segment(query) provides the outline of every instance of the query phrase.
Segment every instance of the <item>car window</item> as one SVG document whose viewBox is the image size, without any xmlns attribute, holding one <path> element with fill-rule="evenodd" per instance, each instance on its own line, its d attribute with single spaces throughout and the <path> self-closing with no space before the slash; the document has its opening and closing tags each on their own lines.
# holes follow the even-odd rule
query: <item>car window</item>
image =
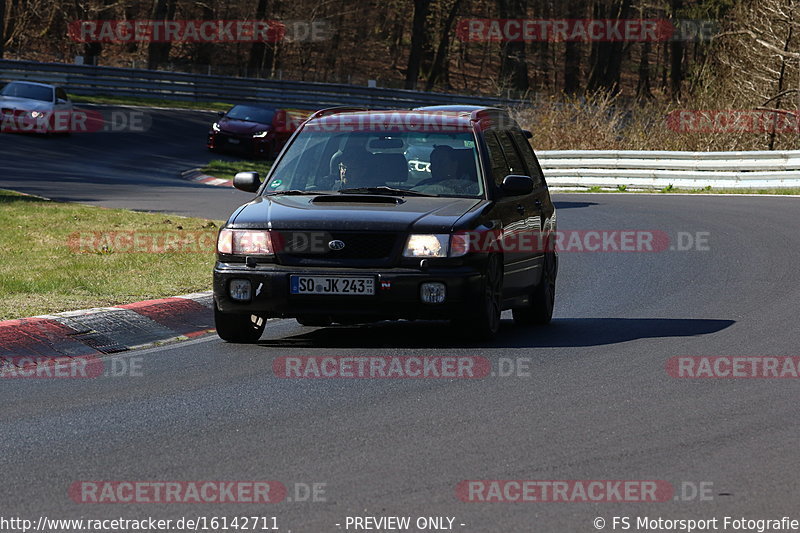
<svg viewBox="0 0 800 533">
<path fill-rule="evenodd" d="M 527 171 L 509 134 L 511 132 L 507 131 L 497 131 L 497 137 L 508 164 L 509 174 L 526 175 Z"/>
<path fill-rule="evenodd" d="M 480 177 L 475 137 L 471 131 L 443 132 L 422 132 L 411 128 L 407 131 L 318 131 L 314 126 L 302 129 L 276 166 L 264 191 L 268 193 L 289 190 L 335 192 L 343 189 L 390 188 L 437 196 L 479 196 L 484 194 L 483 182 Z"/>
<path fill-rule="evenodd" d="M 56 97 L 57 99 L 61 99 L 67 101 L 69 100 L 68 96 L 66 92 L 63 88 L 56 88 Z"/>
<path fill-rule="evenodd" d="M 493 180 L 497 186 L 501 185 L 504 179 L 509 173 L 509 167 L 497 138 L 495 132 L 487 130 L 484 134 L 485 143 L 489 153 L 491 171 Z"/>
<path fill-rule="evenodd" d="M 531 146 L 524 134 L 519 130 L 512 130 L 510 133 L 512 139 L 518 148 L 527 169 L 527 175 L 531 176 L 534 181 L 534 188 L 538 187 L 544 184 L 544 176 L 540 166 Z"/>
<path fill-rule="evenodd" d="M 226 114 L 226 118 L 235 120 L 239 120 L 271 125 L 275 114 L 273 110 L 264 108 L 242 105 L 236 105 Z"/>
<path fill-rule="evenodd" d="M 53 102 L 54 92 L 51 87 L 44 86 L 21 82 L 13 82 L 8 84 L 0 91 L 0 95 L 37 100 L 47 102 Z"/>
</svg>

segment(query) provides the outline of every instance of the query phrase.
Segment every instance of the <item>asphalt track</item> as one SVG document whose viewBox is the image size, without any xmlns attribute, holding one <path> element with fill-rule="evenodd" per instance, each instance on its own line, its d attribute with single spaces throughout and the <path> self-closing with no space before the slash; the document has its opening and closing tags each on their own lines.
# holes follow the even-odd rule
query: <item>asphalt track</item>
<svg viewBox="0 0 800 533">
<path fill-rule="evenodd" d="M 185 111 L 155 110 L 129 107 L 94 106 L 86 109 L 101 112 L 109 119 L 113 111 L 130 121 L 133 117 L 146 116 L 135 120 L 146 126 L 144 130 L 105 132 L 74 133 L 68 136 L 50 136 L 15 134 L 0 134 L 0 160 L 2 164 L 0 187 L 59 200 L 139 210 L 166 212 L 224 220 L 233 209 L 247 199 L 247 194 L 228 188 L 216 188 L 176 179 L 181 171 L 201 166 L 213 159 L 233 159 L 222 155 L 210 153 L 205 147 L 206 135 L 216 113 Z"/>
<path fill-rule="evenodd" d="M 91 380 L 9 380 L 0 382 L 0 498 L 3 516 L 66 518 L 164 518 L 249 515 L 277 516 L 280 530 L 296 532 L 343 532 L 346 516 L 455 516 L 454 530 L 469 532 L 590 532 L 597 516 L 612 530 L 612 516 L 688 519 L 733 517 L 799 519 L 797 379 L 675 379 L 664 368 L 670 356 L 799 355 L 797 263 L 799 198 L 558 194 L 559 229 L 639 229 L 708 234 L 709 249 L 650 253 L 562 253 L 554 323 L 544 328 L 517 328 L 506 318 L 497 341 L 480 344 L 465 343 L 460 332 L 440 323 L 385 323 L 364 327 L 304 328 L 285 320 L 271 322 L 258 346 L 229 345 L 213 337 L 122 355 L 118 359 L 140 358 L 143 375 Z M 88 147 L 100 160 L 93 165 L 64 157 L 77 136 L 62 140 L 1 136 L 5 174 L 0 186 L 105 205 L 126 205 L 197 214 L 247 197 L 221 188 L 212 190 L 176 182 L 171 172 L 206 155 L 184 144 L 143 140 L 153 171 L 135 170 L 145 156 L 128 144 L 126 153 L 113 155 Z M 67 495 L 70 484 L 80 480 L 278 480 L 291 489 L 294 483 L 325 483 L 325 502 L 284 502 L 271 505 L 223 504 L 77 504 Z M 271 368 L 276 356 L 467 355 L 486 357 L 496 366 L 503 357 L 528 361 L 531 377 L 487 377 L 483 379 L 278 379 Z M 666 480 L 674 485 L 713 483 L 708 499 L 651 503 L 464 503 L 455 496 L 458 482 L 474 479 L 575 480 Z M 57 168 L 69 177 L 69 186 L 58 187 Z M 8 168 L 19 175 L 14 187 L 9 183 Z M 118 187 L 133 194 L 120 199 L 113 193 Z M 36 165 L 23 159 L 36 149 Z"/>
</svg>

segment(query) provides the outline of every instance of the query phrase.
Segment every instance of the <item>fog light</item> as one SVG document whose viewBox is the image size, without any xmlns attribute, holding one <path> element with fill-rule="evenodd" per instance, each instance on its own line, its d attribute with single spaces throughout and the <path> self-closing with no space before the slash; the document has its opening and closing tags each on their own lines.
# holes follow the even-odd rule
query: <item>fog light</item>
<svg viewBox="0 0 800 533">
<path fill-rule="evenodd" d="M 425 303 L 435 304 L 444 302 L 446 297 L 446 288 L 445 284 L 436 282 L 437 283 L 423 283 L 421 286 L 421 300 Z"/>
<path fill-rule="evenodd" d="M 231 298 L 238 301 L 246 301 L 251 299 L 251 284 L 249 280 L 234 279 L 230 281 L 229 292 Z"/>
</svg>

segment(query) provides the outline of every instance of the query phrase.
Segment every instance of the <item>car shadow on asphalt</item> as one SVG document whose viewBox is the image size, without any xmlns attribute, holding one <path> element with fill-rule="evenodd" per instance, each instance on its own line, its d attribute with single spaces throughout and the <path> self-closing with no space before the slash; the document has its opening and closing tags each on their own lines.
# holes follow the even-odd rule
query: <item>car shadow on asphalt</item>
<svg viewBox="0 0 800 533">
<path fill-rule="evenodd" d="M 556 209 L 584 208 L 585 207 L 595 206 L 599 204 L 597 202 L 581 201 L 554 201 L 553 203 Z"/>
<path fill-rule="evenodd" d="M 509 320 L 504 320 L 499 334 L 495 340 L 487 342 L 471 341 L 465 337 L 465 332 L 446 322 L 422 321 L 415 322 L 403 321 L 354 326 L 339 326 L 315 329 L 306 333 L 271 339 L 265 337 L 257 344 L 268 347 L 297 348 L 317 347 L 340 348 L 514 348 L 585 347 L 614 344 L 640 339 L 686 337 L 713 334 L 730 326 L 736 321 L 716 319 L 607 318 L 563 318 L 554 320 L 547 326 L 526 327 L 516 326 Z"/>
</svg>

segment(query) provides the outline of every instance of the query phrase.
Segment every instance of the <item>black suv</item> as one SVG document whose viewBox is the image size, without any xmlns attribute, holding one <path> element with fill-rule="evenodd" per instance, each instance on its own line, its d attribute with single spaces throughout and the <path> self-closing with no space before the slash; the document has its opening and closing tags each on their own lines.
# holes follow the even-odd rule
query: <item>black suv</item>
<svg viewBox="0 0 800 533">
<path fill-rule="evenodd" d="M 234 187 L 258 195 L 234 212 L 219 234 L 214 279 L 215 318 L 218 335 L 229 342 L 255 342 L 261 337 L 266 317 L 294 317 L 303 325 L 323 326 L 391 319 L 451 319 L 464 323 L 471 335 L 489 339 L 499 330 L 501 310 L 512 309 L 515 322 L 524 324 L 549 323 L 553 310 L 558 257 L 553 244 L 557 218 L 544 177 L 526 133 L 502 109 L 470 106 L 437 106 L 400 111 L 381 111 L 347 108 L 324 109 L 311 116 L 295 133 L 277 159 L 263 185 L 255 171 L 236 174 Z"/>
</svg>

